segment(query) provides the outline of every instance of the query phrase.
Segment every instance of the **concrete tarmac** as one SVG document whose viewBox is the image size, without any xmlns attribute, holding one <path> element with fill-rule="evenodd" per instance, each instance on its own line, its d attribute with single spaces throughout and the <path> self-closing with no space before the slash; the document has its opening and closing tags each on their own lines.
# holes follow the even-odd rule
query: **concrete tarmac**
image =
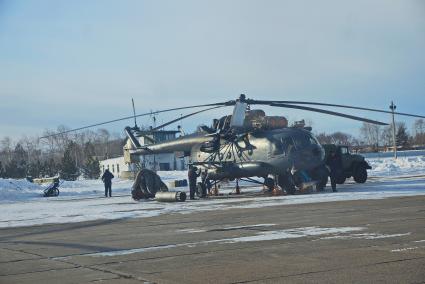
<svg viewBox="0 0 425 284">
<path fill-rule="evenodd" d="M 57 224 L 27 227 L 0 229 L 0 283 L 227 283 L 425 283 L 425 196 L 372 200 L 349 201 L 296 205 L 200 212 L 192 214 L 163 215 L 149 218 L 112 220 L 65 224 Z"/>
</svg>

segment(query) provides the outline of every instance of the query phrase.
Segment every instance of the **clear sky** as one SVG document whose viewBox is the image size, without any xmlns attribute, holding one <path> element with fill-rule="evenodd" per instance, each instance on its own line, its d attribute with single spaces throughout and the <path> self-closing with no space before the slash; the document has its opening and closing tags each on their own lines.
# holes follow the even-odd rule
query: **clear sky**
<svg viewBox="0 0 425 284">
<path fill-rule="evenodd" d="M 241 92 L 255 99 L 308 100 L 388 109 L 389 102 L 394 99 L 399 111 L 425 115 L 425 0 L 290 1 L 254 1 L 250 0 L 230 1 L 112 1 L 0 0 L 0 138 L 6 136 L 18 138 L 24 134 L 33 135 L 41 134 L 45 128 L 54 129 L 61 124 L 73 128 L 131 114 L 131 98 L 135 98 L 137 113 L 172 107 L 236 99 Z M 299 111 L 265 108 L 272 115 L 287 115 L 290 119 L 312 119 L 315 131 L 343 131 L 356 134 L 362 123 L 339 118 Z M 216 111 L 183 122 L 184 127 L 192 131 L 197 123 L 209 123 L 212 117 L 226 113 Z M 348 111 L 353 114 L 389 122 L 389 116 Z M 115 131 L 133 123 L 131 121 L 110 125 L 108 129 Z M 158 122 L 170 120 L 173 115 L 161 115 Z M 414 120 L 405 120 L 409 127 Z M 150 122 L 145 118 L 140 124 Z"/>
</svg>

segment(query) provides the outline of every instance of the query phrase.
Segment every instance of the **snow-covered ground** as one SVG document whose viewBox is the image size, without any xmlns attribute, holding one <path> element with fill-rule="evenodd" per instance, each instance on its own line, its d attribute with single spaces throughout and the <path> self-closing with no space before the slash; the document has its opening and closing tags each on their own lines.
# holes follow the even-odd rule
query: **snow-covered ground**
<svg viewBox="0 0 425 284">
<path fill-rule="evenodd" d="M 393 157 L 377 158 L 367 158 L 367 160 L 372 167 L 372 170 L 368 173 L 372 176 L 397 176 L 414 175 L 418 175 L 425 174 L 425 155 L 419 155 L 415 156 L 399 157 L 396 161 Z"/>
<path fill-rule="evenodd" d="M 0 216 L 0 227 L 10 227 L 56 223 L 76 222 L 101 219 L 113 219 L 156 216 L 162 214 L 185 214 L 197 211 L 225 210 L 233 208 L 255 208 L 269 206 L 312 203 L 349 200 L 374 199 L 403 196 L 425 195 L 425 156 L 419 155 L 415 156 L 402 157 L 396 160 L 389 158 L 367 158 L 373 169 L 368 173 L 372 178 L 365 184 L 357 184 L 350 182 L 338 187 L 338 193 L 305 194 L 301 195 L 272 197 L 238 197 L 203 200 L 187 201 L 183 203 L 161 203 L 154 201 L 142 201 L 138 202 L 131 199 L 130 192 L 132 181 L 115 179 L 113 183 L 113 198 L 104 198 L 103 183 L 99 180 L 80 180 L 72 182 L 63 182 L 60 187 L 60 195 L 57 197 L 43 198 L 42 193 L 45 187 L 22 180 L 0 179 L 0 206 L 2 214 Z M 158 172 L 165 183 L 172 180 L 186 178 L 186 172 L 173 171 L 175 172 Z M 243 192 L 262 191 L 260 186 L 244 188 Z M 423 175 L 424 177 L 408 178 L 405 177 Z M 221 192 L 228 193 L 232 190 L 228 189 Z M 179 190 L 188 191 L 187 187 Z"/>
</svg>

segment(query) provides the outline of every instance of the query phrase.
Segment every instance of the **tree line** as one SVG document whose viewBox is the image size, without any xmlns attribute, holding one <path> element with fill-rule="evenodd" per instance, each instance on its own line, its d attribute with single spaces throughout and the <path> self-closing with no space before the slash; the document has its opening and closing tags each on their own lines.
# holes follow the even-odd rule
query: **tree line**
<svg viewBox="0 0 425 284">
<path fill-rule="evenodd" d="M 385 127 L 364 122 L 360 129 L 360 137 L 356 138 L 349 134 L 342 132 L 337 132 L 329 134 L 321 133 L 315 134 L 321 144 L 337 144 L 346 145 L 371 151 L 377 151 L 390 148 L 388 147 L 393 147 L 393 132 L 392 125 L 385 126 Z M 423 148 L 425 145 L 425 119 L 417 119 L 412 126 L 412 130 L 410 134 L 404 122 L 397 122 L 395 125 L 395 141 L 398 148 L 409 149 Z"/>
<path fill-rule="evenodd" d="M 86 178 L 93 179 L 99 178 L 100 172 L 99 160 L 121 156 L 125 140 L 123 134 L 111 133 L 105 129 L 99 129 L 95 131 L 89 130 L 77 133 L 68 133 L 52 136 L 49 135 L 57 134 L 69 130 L 66 126 L 60 126 L 55 130 L 45 130 L 41 136 L 50 136 L 46 138 L 40 139 L 37 137 L 24 137 L 14 142 L 10 137 L 6 137 L 0 140 L 0 178 L 24 178 L 29 176 L 34 178 L 59 175 L 62 179 L 69 180 L 75 180 L 81 175 Z"/>
<path fill-rule="evenodd" d="M 74 180 L 81 175 L 90 179 L 95 179 L 99 177 L 100 173 L 99 160 L 121 156 L 123 152 L 123 147 L 126 141 L 124 134 L 112 133 L 105 129 L 92 130 L 54 135 L 69 130 L 66 126 L 60 126 L 55 130 L 45 130 L 42 136 L 49 136 L 46 138 L 40 139 L 36 137 L 24 137 L 15 142 L 7 136 L 0 141 L 0 178 L 24 178 L 30 176 L 34 178 L 59 175 L 65 180 Z M 382 127 L 364 122 L 360 130 L 360 137 L 357 138 L 344 132 L 324 133 L 316 133 L 317 138 L 321 144 L 337 144 L 353 146 L 359 148 L 366 148 L 372 151 L 377 151 L 393 145 L 392 126 Z M 411 149 L 416 147 L 425 146 L 425 122 L 422 118 L 414 122 L 410 135 L 407 129 L 406 124 L 402 122 L 396 123 L 396 145 L 405 149 Z"/>
</svg>

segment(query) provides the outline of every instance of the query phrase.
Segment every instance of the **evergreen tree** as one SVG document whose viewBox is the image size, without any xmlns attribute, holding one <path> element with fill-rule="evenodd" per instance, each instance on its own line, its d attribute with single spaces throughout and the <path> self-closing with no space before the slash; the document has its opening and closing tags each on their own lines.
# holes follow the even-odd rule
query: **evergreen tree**
<svg viewBox="0 0 425 284">
<path fill-rule="evenodd" d="M 22 159 L 23 160 L 18 160 L 17 164 L 16 173 L 16 177 L 14 178 L 25 178 L 27 175 L 27 164 L 26 160 Z"/>
<path fill-rule="evenodd" d="M 100 175 L 100 164 L 98 158 L 88 157 L 85 162 L 83 169 L 84 175 L 85 178 L 92 179 L 98 179 Z"/>
<path fill-rule="evenodd" d="M 0 178 L 5 178 L 5 170 L 1 161 L 0 162 Z"/>
<path fill-rule="evenodd" d="M 18 178 L 18 174 L 17 169 L 18 165 L 16 160 L 14 159 L 10 160 L 5 166 L 5 177 L 8 178 Z"/>
<path fill-rule="evenodd" d="M 79 174 L 75 159 L 73 157 L 74 150 L 75 148 L 75 144 L 74 142 L 70 142 L 66 148 L 62 160 L 61 166 L 61 170 L 60 174 L 62 179 L 67 180 L 76 180 Z"/>
<path fill-rule="evenodd" d="M 15 160 L 19 161 L 26 160 L 28 158 L 27 153 L 24 149 L 22 145 L 19 142 L 15 147 L 13 155 Z"/>
<path fill-rule="evenodd" d="M 25 150 L 23 149 L 22 145 L 18 143 L 15 148 L 11 159 L 5 166 L 5 177 L 12 178 L 22 178 L 26 177 L 27 168 L 26 157 L 27 159 L 27 154 Z"/>
<path fill-rule="evenodd" d="M 48 177 L 55 176 L 58 172 L 59 165 L 56 164 L 53 158 L 43 162 L 40 169 L 40 176 L 44 177 Z"/>
<path fill-rule="evenodd" d="M 100 165 L 99 161 L 95 156 L 95 149 L 94 145 L 90 142 L 86 142 L 84 146 L 84 150 L 85 162 L 84 161 L 83 169 L 84 177 L 90 179 L 98 179 L 100 175 Z"/>
<path fill-rule="evenodd" d="M 408 143 L 409 138 L 407 133 L 407 129 L 404 123 L 400 123 L 397 128 L 396 137 L 396 142 L 397 146 L 407 147 Z"/>
<path fill-rule="evenodd" d="M 36 161 L 29 164 L 28 167 L 28 175 L 34 178 L 40 177 L 42 172 L 42 165 L 40 161 L 40 160 L 37 159 Z"/>
</svg>

